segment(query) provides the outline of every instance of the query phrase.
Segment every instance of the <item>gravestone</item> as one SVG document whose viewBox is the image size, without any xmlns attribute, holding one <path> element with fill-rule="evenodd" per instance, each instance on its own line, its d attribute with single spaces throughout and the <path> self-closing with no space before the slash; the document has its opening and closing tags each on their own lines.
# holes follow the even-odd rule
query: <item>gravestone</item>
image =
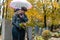
<svg viewBox="0 0 60 40">
<path fill-rule="evenodd" d="M 11 21 L 3 19 L 2 22 L 2 40 L 12 40 L 12 28 Z"/>
<path fill-rule="evenodd" d="M 32 27 L 28 27 L 27 30 L 27 36 L 28 40 L 32 40 Z"/>
</svg>

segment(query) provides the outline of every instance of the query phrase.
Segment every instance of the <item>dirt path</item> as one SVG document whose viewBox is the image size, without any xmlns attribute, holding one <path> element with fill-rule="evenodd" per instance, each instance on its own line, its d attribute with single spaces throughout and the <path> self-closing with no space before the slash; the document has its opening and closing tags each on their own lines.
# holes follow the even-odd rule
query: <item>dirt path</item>
<svg viewBox="0 0 60 40">
<path fill-rule="evenodd" d="M 1 38 L 1 34 L 0 36 L 0 40 L 3 40 Z"/>
<path fill-rule="evenodd" d="M 53 38 L 53 37 L 49 40 L 60 40 L 60 38 Z"/>
</svg>

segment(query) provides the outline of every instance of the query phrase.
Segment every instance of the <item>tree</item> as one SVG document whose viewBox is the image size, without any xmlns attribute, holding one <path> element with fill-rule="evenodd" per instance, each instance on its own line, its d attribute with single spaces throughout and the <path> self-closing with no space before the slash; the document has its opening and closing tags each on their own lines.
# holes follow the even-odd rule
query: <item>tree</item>
<svg viewBox="0 0 60 40">
<path fill-rule="evenodd" d="M 33 6 L 33 8 L 27 11 L 29 12 L 26 12 L 27 16 L 30 22 L 31 21 L 32 21 L 32 23 L 35 19 L 33 21 L 32 20 L 31 17 L 34 16 L 32 17 L 37 19 L 40 20 L 40 24 L 42 22 L 44 26 L 44 22 L 45 20 L 45 25 L 48 25 L 46 26 L 50 25 L 51 27 L 52 23 L 56 25 L 58 23 L 54 23 L 55 20 L 51 20 L 55 18 L 57 19 L 56 20 L 60 19 L 59 18 L 59 8 L 60 6 L 58 2 L 57 1 L 47 0 L 35 0 L 31 1 L 33 0 L 28 0 Z M 7 5 L 8 7 L 5 8 L 5 12 L 7 12 L 7 19 L 12 20 L 12 16 L 14 15 L 14 10 L 13 9 L 8 6 L 10 2 L 12 1 L 10 0 L 8 2 L 6 1 L 5 5 Z M 44 21 L 44 14 L 45 16 L 46 17 Z M 46 21 L 50 20 L 49 23 Z M 55 13 L 52 12 L 53 10 L 54 12 Z M 56 7 L 56 11 L 55 9 Z M 53 8 L 53 9 L 52 10 L 52 8 Z M 57 12 L 57 10 L 58 10 L 58 11 Z M 47 15 L 45 15 L 45 14 L 46 14 Z M 53 16 L 55 17 L 52 17 Z M 56 18 L 56 17 L 57 17 L 58 18 Z M 58 21 L 56 21 L 56 22 L 57 22 Z M 37 23 L 38 23 L 38 22 L 37 21 Z"/>
</svg>

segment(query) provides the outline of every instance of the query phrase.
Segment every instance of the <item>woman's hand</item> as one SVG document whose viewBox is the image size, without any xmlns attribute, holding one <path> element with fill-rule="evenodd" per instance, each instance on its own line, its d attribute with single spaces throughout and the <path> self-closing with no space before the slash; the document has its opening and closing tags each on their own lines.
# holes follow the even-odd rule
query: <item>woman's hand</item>
<svg viewBox="0 0 60 40">
<path fill-rule="evenodd" d="M 26 27 L 26 23 L 22 23 L 24 27 Z"/>
<path fill-rule="evenodd" d="M 19 24 L 21 28 L 26 28 L 26 23 L 21 23 Z"/>
</svg>

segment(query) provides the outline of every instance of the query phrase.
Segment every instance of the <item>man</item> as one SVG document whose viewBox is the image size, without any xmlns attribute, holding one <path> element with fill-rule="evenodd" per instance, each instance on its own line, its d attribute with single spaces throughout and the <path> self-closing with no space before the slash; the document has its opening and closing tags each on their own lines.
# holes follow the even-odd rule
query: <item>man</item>
<svg viewBox="0 0 60 40">
<path fill-rule="evenodd" d="M 12 19 L 13 29 L 12 27 L 12 32 L 13 40 L 24 40 L 25 38 L 25 31 L 26 23 L 28 20 L 27 15 L 26 17 L 25 13 L 27 10 L 27 8 L 23 7 L 20 8 L 22 9 L 17 9 L 15 10 L 15 14 Z"/>
</svg>

